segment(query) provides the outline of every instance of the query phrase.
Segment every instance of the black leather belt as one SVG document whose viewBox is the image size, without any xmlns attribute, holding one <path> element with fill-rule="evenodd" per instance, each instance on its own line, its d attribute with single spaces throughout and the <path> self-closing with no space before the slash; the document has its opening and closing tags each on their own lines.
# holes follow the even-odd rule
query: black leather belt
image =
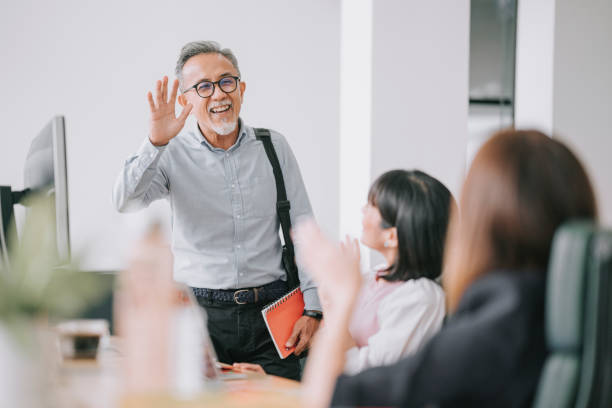
<svg viewBox="0 0 612 408">
<path fill-rule="evenodd" d="M 220 289 L 196 288 L 192 288 L 194 295 L 198 298 L 203 298 L 210 301 L 229 304 L 242 304 L 265 303 L 274 301 L 286 294 L 287 290 L 286 281 L 278 280 L 259 287 L 226 290 Z"/>
</svg>

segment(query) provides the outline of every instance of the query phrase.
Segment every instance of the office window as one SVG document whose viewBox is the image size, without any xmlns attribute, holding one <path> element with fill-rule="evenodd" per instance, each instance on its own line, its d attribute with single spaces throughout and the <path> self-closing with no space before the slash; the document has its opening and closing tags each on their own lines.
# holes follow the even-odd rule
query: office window
<svg viewBox="0 0 612 408">
<path fill-rule="evenodd" d="M 514 121 L 514 90 L 517 0 L 471 0 L 470 37 L 468 142 L 466 149 L 467 161 L 467 169 L 476 152 L 482 144 L 495 131 L 512 125 Z"/>
</svg>

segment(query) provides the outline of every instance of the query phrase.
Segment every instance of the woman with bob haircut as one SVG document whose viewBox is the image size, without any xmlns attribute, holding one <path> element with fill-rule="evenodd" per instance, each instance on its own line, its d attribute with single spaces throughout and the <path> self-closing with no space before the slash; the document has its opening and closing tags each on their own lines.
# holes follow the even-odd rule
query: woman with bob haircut
<svg viewBox="0 0 612 408">
<path fill-rule="evenodd" d="M 442 272 L 443 249 L 450 216 L 450 206 L 454 204 L 450 191 L 438 180 L 421 171 L 392 170 L 381 175 L 371 186 L 363 213 L 361 243 L 382 254 L 386 263 L 365 274 L 365 281 L 357 300 L 349 330 L 350 335 L 344 371 L 350 374 L 355 374 L 367 368 L 395 363 L 402 357 L 414 352 L 427 340 L 441 328 L 445 313 L 445 297 L 441 286 L 434 281 Z"/>
<path fill-rule="evenodd" d="M 363 287 L 358 297 L 349 330 L 344 371 L 350 374 L 355 374 L 367 368 L 395 363 L 402 357 L 414 352 L 441 328 L 445 313 L 445 297 L 442 288 L 435 280 L 441 275 L 444 245 L 452 206 L 456 206 L 449 190 L 438 180 L 419 170 L 391 170 L 378 177 L 370 187 L 367 203 L 363 208 L 361 243 L 382 254 L 386 263 L 365 274 Z M 247 363 L 236 363 L 234 368 L 244 371 L 264 372 L 260 366 Z"/>
<path fill-rule="evenodd" d="M 304 375 L 304 403 L 310 407 L 339 406 L 465 407 L 469 406 L 522 407 L 531 405 L 547 351 L 544 334 L 544 303 L 547 266 L 553 235 L 560 224 L 573 219 L 596 219 L 596 204 L 590 181 L 582 165 L 565 145 L 537 131 L 506 130 L 498 133 L 485 143 L 476 156 L 463 185 L 458 214 L 452 215 L 444 266 L 443 283 L 447 293 L 448 321 L 419 351 L 390 366 L 371 368 L 353 376 L 341 375 L 344 355 L 342 351 L 352 310 L 360 290 L 359 258 L 356 243 L 338 247 L 327 240 L 311 220 L 298 225 L 296 236 L 301 245 L 302 258 L 317 282 L 321 296 L 329 300 L 324 306 L 325 322 L 315 340 Z"/>
</svg>

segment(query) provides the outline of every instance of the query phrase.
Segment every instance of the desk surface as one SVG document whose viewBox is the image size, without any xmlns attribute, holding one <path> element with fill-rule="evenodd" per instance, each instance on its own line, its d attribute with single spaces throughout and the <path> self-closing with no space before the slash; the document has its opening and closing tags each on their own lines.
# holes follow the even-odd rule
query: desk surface
<svg viewBox="0 0 612 408">
<path fill-rule="evenodd" d="M 225 380 L 211 385 L 210 389 L 194 398 L 187 400 L 183 400 L 165 393 L 146 395 L 123 395 L 120 369 L 121 355 L 114 341 L 110 343 L 101 347 L 97 360 L 77 360 L 65 361 L 60 365 L 58 380 L 56 386 L 59 406 L 67 408 L 107 408 L 111 407 L 132 408 L 200 407 L 204 406 L 227 407 L 298 407 L 300 403 L 300 386 L 298 382 L 274 376 L 257 374 L 249 374 L 246 379 Z"/>
</svg>

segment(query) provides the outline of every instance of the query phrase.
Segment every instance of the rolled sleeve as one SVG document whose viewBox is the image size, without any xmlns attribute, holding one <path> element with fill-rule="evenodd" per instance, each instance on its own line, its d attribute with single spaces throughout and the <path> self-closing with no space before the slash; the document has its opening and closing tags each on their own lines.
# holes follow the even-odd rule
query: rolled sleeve
<svg viewBox="0 0 612 408">
<path fill-rule="evenodd" d="M 148 206 L 152 201 L 164 197 L 169 194 L 168 183 L 167 178 L 159 164 L 163 154 L 167 149 L 168 145 L 160 146 L 154 146 L 147 137 L 136 153 L 127 159 L 116 181 L 113 191 L 112 197 L 113 203 L 116 209 L 121 212 L 125 212 L 137 210 Z"/>
<path fill-rule="evenodd" d="M 307 289 L 303 291 L 303 295 L 304 299 L 305 307 L 306 310 L 313 310 L 322 311 L 322 309 L 318 295 L 316 287 L 312 287 L 314 288 Z"/>
</svg>

